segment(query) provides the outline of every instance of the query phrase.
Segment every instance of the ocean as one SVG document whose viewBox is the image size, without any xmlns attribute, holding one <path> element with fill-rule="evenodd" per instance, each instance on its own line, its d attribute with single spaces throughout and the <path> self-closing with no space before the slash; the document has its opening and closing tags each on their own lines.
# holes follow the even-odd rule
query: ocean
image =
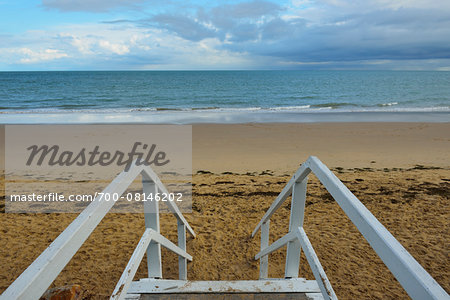
<svg viewBox="0 0 450 300">
<path fill-rule="evenodd" d="M 67 122 L 118 122 L 155 122 L 182 123 L 200 121 L 210 122 L 281 121 L 303 121 L 322 116 L 340 121 L 341 116 L 361 115 L 380 117 L 380 113 L 391 113 L 424 116 L 438 116 L 439 120 L 450 121 L 450 72 L 416 71 L 79 71 L 69 72 L 0 72 L 0 123 Z"/>
</svg>

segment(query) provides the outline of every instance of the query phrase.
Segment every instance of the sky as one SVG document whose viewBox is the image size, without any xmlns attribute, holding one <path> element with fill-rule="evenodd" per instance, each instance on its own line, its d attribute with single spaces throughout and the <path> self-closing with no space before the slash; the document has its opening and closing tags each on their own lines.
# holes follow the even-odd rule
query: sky
<svg viewBox="0 0 450 300">
<path fill-rule="evenodd" d="M 307 0 L 265 1 L 148 0 L 0 0 L 0 71 L 45 70 L 187 70 L 284 69 L 413 70 L 450 70 L 450 0 Z"/>
</svg>

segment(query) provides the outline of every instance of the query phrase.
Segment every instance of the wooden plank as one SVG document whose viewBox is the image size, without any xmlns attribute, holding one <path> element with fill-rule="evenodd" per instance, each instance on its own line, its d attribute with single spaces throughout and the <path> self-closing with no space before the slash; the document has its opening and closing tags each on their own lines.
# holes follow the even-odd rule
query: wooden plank
<svg viewBox="0 0 450 300">
<path fill-rule="evenodd" d="M 74 255 L 114 204 L 114 201 L 101 200 L 97 197 L 42 253 L 4 292 L 1 296 L 1 299 L 35 299 L 40 297 L 46 290 Z M 102 192 L 112 194 L 116 193 L 121 195 L 142 170 L 142 167 L 132 165 L 128 172 L 122 171 Z"/>
<path fill-rule="evenodd" d="M 264 299 L 277 300 L 323 300 L 322 293 L 231 293 L 225 292 L 227 293 L 203 294 L 143 294 L 140 300 L 207 300 L 245 300 L 256 299 L 260 300 Z"/>
<path fill-rule="evenodd" d="M 159 243 L 164 247 L 169 250 L 185 258 L 190 261 L 192 261 L 192 256 L 190 255 L 184 250 L 179 247 L 163 236 L 159 233 L 155 232 L 153 232 L 152 240 Z"/>
<path fill-rule="evenodd" d="M 323 295 L 320 293 L 305 293 L 305 297 L 306 296 L 308 300 L 324 300 Z"/>
<path fill-rule="evenodd" d="M 201 294 L 197 293 L 183 294 L 173 294 L 169 293 L 165 294 L 143 294 L 140 300 L 208 300 L 246 300 L 255 299 L 260 300 L 264 299 L 277 300 L 323 300 L 321 293 L 232 293 L 226 292 L 224 293 L 217 293 Z"/>
<path fill-rule="evenodd" d="M 186 227 L 182 221 L 181 220 L 177 220 L 178 241 L 178 247 L 183 250 L 186 251 Z M 178 258 L 179 262 L 179 279 L 182 280 L 187 280 L 187 259 L 183 257 L 179 256 Z"/>
<path fill-rule="evenodd" d="M 261 226 L 264 223 L 268 220 L 292 193 L 292 187 L 295 182 L 301 182 L 307 177 L 311 170 L 309 169 L 306 163 L 299 168 L 280 193 L 267 211 L 262 218 L 252 233 L 253 238 L 254 236 Z"/>
<path fill-rule="evenodd" d="M 310 157 L 308 160 L 309 167 L 337 202 L 350 219 L 355 225 L 396 278 L 411 298 L 416 299 L 450 299 L 450 297 L 445 291 L 426 271 L 375 217 L 334 174 L 316 157 Z"/>
<path fill-rule="evenodd" d="M 273 243 L 269 246 L 260 251 L 255 257 L 256 260 L 273 252 L 277 250 L 285 245 L 290 241 L 297 238 L 296 236 L 296 232 L 295 231 L 291 231 L 284 236 Z"/>
<path fill-rule="evenodd" d="M 148 277 L 153 278 L 162 278 L 161 248 L 160 244 L 156 243 L 150 243 L 147 249 L 147 259 Z M 144 209 L 145 227 L 150 228 L 156 231 L 156 232 L 160 232 L 159 209 L 159 201 L 144 201 Z M 155 184 L 152 180 L 147 174 L 143 172 L 142 177 L 143 191 L 145 195 L 156 194 L 158 190 Z"/>
<path fill-rule="evenodd" d="M 261 250 L 263 250 L 267 247 L 269 246 L 269 236 L 270 224 L 270 220 L 268 220 L 268 221 L 262 224 L 261 235 Z M 268 277 L 268 255 L 267 255 L 260 257 L 260 274 L 259 279 L 264 279 Z"/>
<path fill-rule="evenodd" d="M 289 231 L 296 230 L 298 227 L 303 226 L 304 214 L 306 198 L 307 182 L 308 178 L 306 177 L 300 182 L 294 183 L 293 187 L 290 216 Z M 285 278 L 294 278 L 298 277 L 300 260 L 301 251 L 301 247 L 299 241 L 295 239 L 287 244 L 287 250 L 285 270 Z"/>
<path fill-rule="evenodd" d="M 195 233 L 180 211 L 176 204 L 172 201 L 167 201 L 166 203 L 171 211 L 175 216 L 178 220 L 182 221 L 183 223 L 186 227 L 193 237 L 195 237 Z M 143 169 L 143 173 L 150 177 L 151 179 L 156 185 L 160 191 L 160 192 L 164 193 L 169 194 L 168 191 L 159 178 L 155 172 L 150 168 L 144 165 Z"/>
<path fill-rule="evenodd" d="M 243 280 L 235 281 L 193 281 L 171 280 L 143 279 L 132 282 L 128 292 L 136 294 L 144 294 L 148 293 L 155 294 L 169 293 L 174 294 L 189 293 L 272 293 L 288 292 L 289 293 L 320 293 L 320 288 L 315 280 L 307 280 L 303 278 L 287 279 Z"/>
<path fill-rule="evenodd" d="M 126 298 L 127 292 L 145 253 L 151 241 L 153 233 L 154 233 L 153 229 L 148 228 L 145 231 L 133 253 L 115 288 L 110 298 L 112 300 L 122 300 Z"/>
<path fill-rule="evenodd" d="M 318 258 L 307 236 L 302 227 L 298 227 L 296 231 L 297 237 L 299 241 L 307 259 L 316 280 L 323 295 L 324 299 L 330 299 L 337 300 L 337 297 L 327 277 L 325 272 L 322 267 Z"/>
</svg>

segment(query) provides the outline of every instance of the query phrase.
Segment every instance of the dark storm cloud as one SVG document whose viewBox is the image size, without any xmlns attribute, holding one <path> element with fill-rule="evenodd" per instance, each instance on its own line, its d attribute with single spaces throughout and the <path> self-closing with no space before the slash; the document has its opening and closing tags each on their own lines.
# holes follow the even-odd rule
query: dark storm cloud
<svg viewBox="0 0 450 300">
<path fill-rule="evenodd" d="M 305 22 L 304 20 L 300 19 L 293 21 L 287 22 L 279 18 L 276 18 L 264 24 L 261 29 L 262 37 L 261 35 L 262 40 L 270 41 L 279 40 L 288 37 L 295 36 L 298 32 L 304 28 Z"/>
<path fill-rule="evenodd" d="M 259 55 L 269 55 L 292 60 L 309 61 L 335 61 L 389 59 L 417 59 L 450 58 L 450 43 L 447 37 L 450 36 L 450 19 L 444 17 L 440 11 L 412 10 L 401 10 L 394 11 L 378 11 L 367 14 L 348 17 L 344 20 L 338 20 L 333 24 L 312 26 L 301 29 L 297 25 L 291 35 L 278 38 L 278 44 L 269 43 L 263 39 L 258 43 L 251 45 L 247 44 L 246 48 Z M 239 47 L 239 45 L 230 45 L 227 47 Z"/>
<path fill-rule="evenodd" d="M 203 39 L 215 36 L 215 31 L 206 27 L 202 24 L 188 17 L 182 16 L 177 16 L 171 15 L 161 14 L 149 19 L 142 22 L 143 24 L 148 23 L 153 23 L 157 24 L 157 27 L 166 29 L 175 33 L 179 36 L 187 40 L 194 41 L 199 41 Z"/>
<path fill-rule="evenodd" d="M 280 33 L 286 31 L 286 28 L 274 28 L 283 23 L 280 19 L 276 22 L 263 20 L 265 18 L 273 19 L 283 10 L 279 5 L 265 1 L 254 1 L 228 5 L 222 5 L 214 7 L 208 10 L 199 7 L 195 17 L 177 14 L 178 15 L 159 14 L 143 22 L 139 21 L 141 23 L 153 24 L 157 27 L 166 29 L 188 40 L 197 41 L 207 38 L 215 37 L 222 41 L 228 36 L 230 42 L 239 43 L 258 40 L 265 29 L 268 36 L 272 35 L 276 30 Z"/>
<path fill-rule="evenodd" d="M 224 49 L 240 52 L 245 51 L 253 55 L 273 57 L 287 61 L 352 61 L 383 59 L 401 60 L 406 59 L 437 59 L 450 57 L 450 15 L 446 10 L 409 8 L 391 9 L 380 9 L 358 14 L 353 12 L 346 13 L 344 10 L 328 11 L 322 23 L 305 18 L 283 18 L 284 8 L 271 2 L 255 1 L 231 5 L 221 5 L 208 10 L 199 9 L 195 18 L 181 15 L 173 15 L 169 17 L 161 15 L 155 17 L 160 26 L 175 33 L 184 38 L 195 41 L 211 37 L 227 42 L 222 45 Z M 209 23 L 209 28 L 204 27 Z"/>
<path fill-rule="evenodd" d="M 139 25 L 150 26 L 167 30 L 187 40 L 194 41 L 199 41 L 208 38 L 215 37 L 223 41 L 228 33 L 230 36 L 230 41 L 238 43 L 258 39 L 261 32 L 261 26 L 254 23 L 262 17 L 276 15 L 282 10 L 281 7 L 273 3 L 265 1 L 255 1 L 229 5 L 223 5 L 214 7 L 207 11 L 198 7 L 196 17 L 179 14 L 158 14 L 148 19 L 136 21 Z"/>
<path fill-rule="evenodd" d="M 43 6 L 63 11 L 77 11 L 104 12 L 120 7 L 139 7 L 142 3 L 148 4 L 144 19 L 137 20 L 119 19 L 101 22 L 120 28 L 121 23 L 129 23 L 145 29 L 157 29 L 165 34 L 174 35 L 193 43 L 212 38 L 219 40 L 209 44 L 216 50 L 229 50 L 222 52 L 243 55 L 262 66 L 303 63 L 332 63 L 345 66 L 378 60 L 414 61 L 448 59 L 450 55 L 450 4 L 431 5 L 422 1 L 403 2 L 394 7 L 397 2 L 340 0 L 336 1 L 308 1 L 297 7 L 289 1 L 273 2 L 269 1 L 225 2 L 198 1 L 158 0 L 43 0 Z M 184 48 L 183 53 L 189 54 L 191 50 Z"/>
</svg>

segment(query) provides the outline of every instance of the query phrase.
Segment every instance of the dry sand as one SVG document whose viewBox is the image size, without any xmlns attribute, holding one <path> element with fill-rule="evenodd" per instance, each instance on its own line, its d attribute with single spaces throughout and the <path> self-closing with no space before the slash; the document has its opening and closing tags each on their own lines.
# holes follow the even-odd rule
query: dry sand
<svg viewBox="0 0 450 300">
<path fill-rule="evenodd" d="M 403 167 L 409 167 L 418 164 L 425 165 L 446 166 L 450 165 L 450 123 L 315 123 L 311 124 L 279 124 L 193 125 L 193 164 L 194 170 L 203 169 L 218 173 L 225 171 L 239 172 L 258 171 L 269 169 L 279 173 L 292 172 L 311 155 L 317 156 L 328 166 L 349 168 L 362 167 L 382 168 Z"/>
<path fill-rule="evenodd" d="M 253 229 L 300 163 L 312 154 L 317 156 L 331 168 L 336 174 L 419 262 L 446 290 L 450 290 L 450 272 L 448 252 L 450 211 L 448 207 L 450 192 L 450 124 L 388 123 L 341 123 L 337 124 L 257 124 L 235 125 L 195 125 L 193 129 L 193 212 L 185 216 L 196 232 L 198 237 L 187 241 L 188 252 L 193 255 L 194 261 L 188 264 L 188 278 L 197 280 L 258 279 L 258 263 L 252 259 L 259 250 L 259 235 L 251 240 L 250 235 Z M 346 299 L 365 298 L 370 299 L 403 298 L 408 296 L 343 212 L 320 185 L 315 177 L 311 175 L 308 187 L 308 197 L 304 227 L 339 298 Z M 144 225 L 143 214 L 108 214 L 56 280 L 53 286 L 77 283 L 93 298 L 105 298 L 111 293 L 143 231 Z M 49 244 L 77 215 L 71 214 L 2 214 L 0 215 L 1 233 L 0 264 L 0 292 L 4 290 Z M 271 242 L 282 236 L 287 230 L 289 207 L 288 202 L 273 216 L 271 224 Z M 269 276 L 283 277 L 285 249 L 281 249 L 269 257 Z M 177 256 L 163 249 L 163 274 L 165 278 L 177 278 Z M 172 216 L 162 215 L 162 233 L 176 242 L 176 222 Z M 303 256 L 299 276 L 314 279 Z M 135 279 L 146 277 L 146 263 L 144 258 Z"/>
</svg>

